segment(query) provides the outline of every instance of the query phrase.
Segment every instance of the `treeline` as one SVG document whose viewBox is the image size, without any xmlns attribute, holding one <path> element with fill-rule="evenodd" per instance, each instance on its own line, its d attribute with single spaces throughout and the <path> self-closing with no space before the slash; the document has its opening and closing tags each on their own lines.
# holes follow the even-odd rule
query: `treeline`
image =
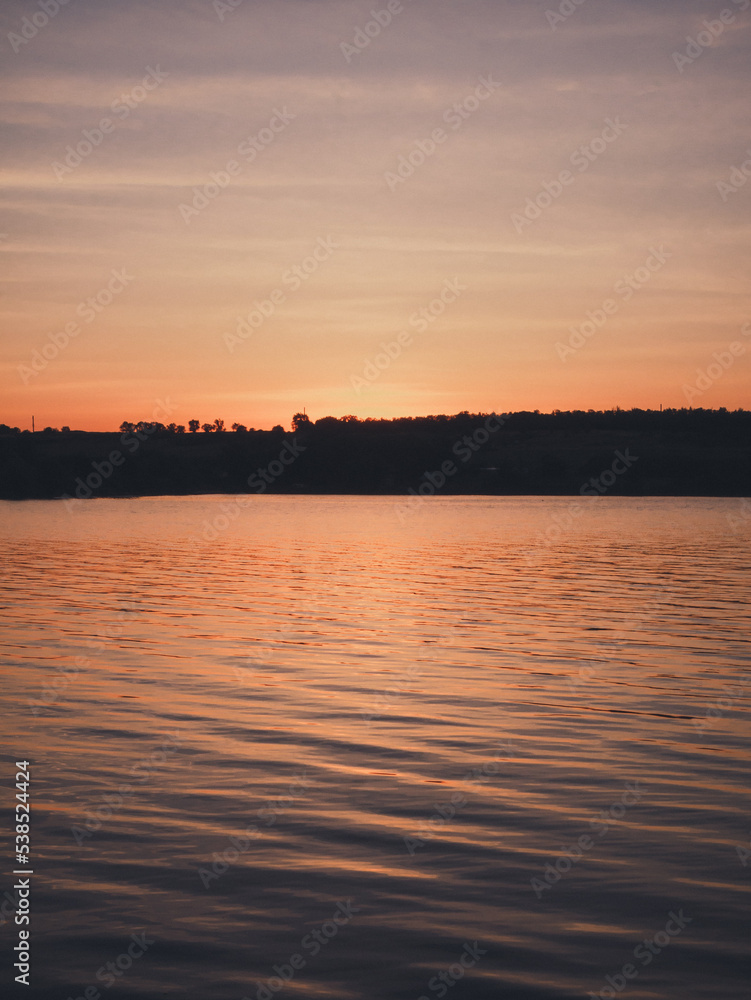
<svg viewBox="0 0 751 1000">
<path fill-rule="evenodd" d="M 661 428 L 699 429 L 724 427 L 740 429 L 749 427 L 751 411 L 741 409 L 668 408 L 659 410 L 617 407 L 609 410 L 584 410 L 562 411 L 557 409 L 544 414 L 537 410 L 503 414 L 508 429 L 526 429 Z M 454 415 L 432 415 L 413 417 L 379 418 L 359 418 L 351 414 L 341 417 L 325 416 L 313 421 L 304 413 L 295 413 L 290 424 L 293 431 L 317 429 L 325 430 L 358 425 L 369 429 L 395 427 L 419 430 L 434 428 L 461 427 L 483 420 L 491 414 L 463 411 Z M 120 433 L 148 430 L 157 434 L 216 433 L 284 433 L 284 428 L 278 424 L 269 431 L 264 431 L 235 422 L 227 429 L 224 420 L 217 418 L 210 423 L 191 418 L 186 424 L 166 423 L 155 421 L 123 421 L 119 428 Z M 45 435 L 90 433 L 65 426 L 60 429 L 47 427 L 36 433 Z M 0 435 L 31 433 L 0 423 Z"/>
<path fill-rule="evenodd" d="M 46 429 L 34 434 L 0 425 L 0 496 L 7 499 L 90 498 L 149 495 L 270 493 L 564 495 L 606 491 L 609 495 L 751 496 L 751 411 L 718 409 L 615 410 L 600 411 L 519 412 L 508 414 L 468 413 L 387 419 L 327 416 L 314 421 L 304 413 L 294 413 L 289 431 L 280 425 L 265 430 L 190 420 L 185 427 L 153 421 L 123 421 L 119 430 L 107 433 Z"/>
</svg>

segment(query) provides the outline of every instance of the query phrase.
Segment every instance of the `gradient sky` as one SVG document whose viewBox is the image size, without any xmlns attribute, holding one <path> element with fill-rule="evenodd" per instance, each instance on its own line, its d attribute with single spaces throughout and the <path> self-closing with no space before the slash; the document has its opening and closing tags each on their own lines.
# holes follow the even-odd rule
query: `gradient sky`
<svg viewBox="0 0 751 1000">
<path fill-rule="evenodd" d="M 545 14 L 559 4 L 529 0 L 404 0 L 391 22 L 355 54 L 345 47 L 388 4 L 329 0 L 233 0 L 237 8 L 204 0 L 69 0 L 45 25 L 39 2 L 5 0 L 0 18 L 3 187 L 0 220 L 2 266 L 1 422 L 114 430 L 123 419 L 149 419 L 158 400 L 171 400 L 174 421 L 225 419 L 257 427 L 289 423 L 292 414 L 382 416 L 496 410 L 687 406 L 684 389 L 735 340 L 746 350 L 692 405 L 751 407 L 751 340 L 740 331 L 750 320 L 751 183 L 720 191 L 716 184 L 751 157 L 751 3 L 746 0 L 586 0 L 561 21 Z M 228 349 L 224 335 L 277 288 L 284 298 L 251 336 Z M 403 330 L 412 337 L 398 358 L 358 391 L 352 380 Z M 560 347 L 609 298 L 617 307 L 584 346 L 562 359 Z M 678 69 L 674 55 L 725 9 L 734 13 L 712 42 Z M 446 137 L 403 184 L 386 177 L 439 127 Z M 206 207 L 184 219 L 196 192 L 234 159 L 239 171 Z M 69 172 L 54 168 L 105 117 L 115 127 Z M 465 288 L 430 325 L 409 321 L 452 281 Z M 513 221 L 565 169 L 572 178 L 531 223 Z M 113 270 L 133 277 L 93 319 L 79 304 L 106 289 Z M 79 333 L 34 375 L 22 368 L 72 322 Z M 578 148 L 601 136 L 607 119 L 626 125 L 582 171 Z M 655 247 L 663 260 L 628 299 L 618 281 L 644 267 Z M 461 120 L 450 112 L 490 76 L 493 91 Z M 289 273 L 318 247 L 323 260 L 297 287 Z M 247 143 L 279 113 L 273 140 L 253 155 Z M 166 77 L 149 91 L 138 88 L 153 69 Z"/>
</svg>

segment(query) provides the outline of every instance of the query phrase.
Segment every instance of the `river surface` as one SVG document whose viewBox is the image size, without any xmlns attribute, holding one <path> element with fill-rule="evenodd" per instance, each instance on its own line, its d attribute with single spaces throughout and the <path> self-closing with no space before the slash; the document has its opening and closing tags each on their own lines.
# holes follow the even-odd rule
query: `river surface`
<svg viewBox="0 0 751 1000">
<path fill-rule="evenodd" d="M 14 783 L 15 761 L 31 761 L 31 983 L 3 995 L 46 998 L 388 1000 L 562 1000 L 620 996 L 635 1000 L 735 1000 L 747 996 L 751 865 L 751 783 L 749 779 L 749 522 L 740 499 L 432 498 L 421 503 L 390 497 L 214 497 L 2 503 L 3 788 Z M 13 988 L 10 950 L 18 934 L 10 904 L 3 908 L 3 981 Z M 6 808 L 1 841 L 9 852 L 12 815 Z M 22 868 L 9 854 L 5 872 Z"/>
</svg>

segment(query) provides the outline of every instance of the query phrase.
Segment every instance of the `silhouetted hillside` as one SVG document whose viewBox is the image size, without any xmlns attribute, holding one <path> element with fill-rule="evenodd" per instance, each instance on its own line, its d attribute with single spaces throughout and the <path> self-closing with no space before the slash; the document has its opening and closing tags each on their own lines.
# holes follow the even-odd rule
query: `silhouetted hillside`
<svg viewBox="0 0 751 1000">
<path fill-rule="evenodd" d="M 0 425 L 1 496 L 6 499 L 217 493 L 360 493 L 551 494 L 574 495 L 584 491 L 623 495 L 749 495 L 751 491 L 750 431 L 751 411 L 686 410 L 523 413 L 506 415 L 470 414 L 377 420 L 325 417 L 314 423 L 297 413 L 290 433 L 279 426 L 269 431 L 239 429 L 190 432 L 157 424 L 124 424 L 118 434 L 44 430 L 33 435 Z"/>
</svg>

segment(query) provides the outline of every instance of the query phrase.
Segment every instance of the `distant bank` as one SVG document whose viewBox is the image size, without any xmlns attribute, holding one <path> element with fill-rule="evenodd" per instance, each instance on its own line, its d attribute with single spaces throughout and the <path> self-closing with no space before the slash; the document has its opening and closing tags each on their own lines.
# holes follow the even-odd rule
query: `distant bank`
<svg viewBox="0 0 751 1000">
<path fill-rule="evenodd" d="M 562 495 L 751 496 L 751 411 L 683 409 L 662 411 L 634 410 L 462 414 L 383 420 L 326 417 L 314 422 L 296 413 L 291 430 L 201 430 L 192 433 L 160 424 L 124 423 L 117 433 L 46 430 L 32 434 L 0 425 L 1 499 L 85 499 L 128 496 L 245 493 Z"/>
</svg>

